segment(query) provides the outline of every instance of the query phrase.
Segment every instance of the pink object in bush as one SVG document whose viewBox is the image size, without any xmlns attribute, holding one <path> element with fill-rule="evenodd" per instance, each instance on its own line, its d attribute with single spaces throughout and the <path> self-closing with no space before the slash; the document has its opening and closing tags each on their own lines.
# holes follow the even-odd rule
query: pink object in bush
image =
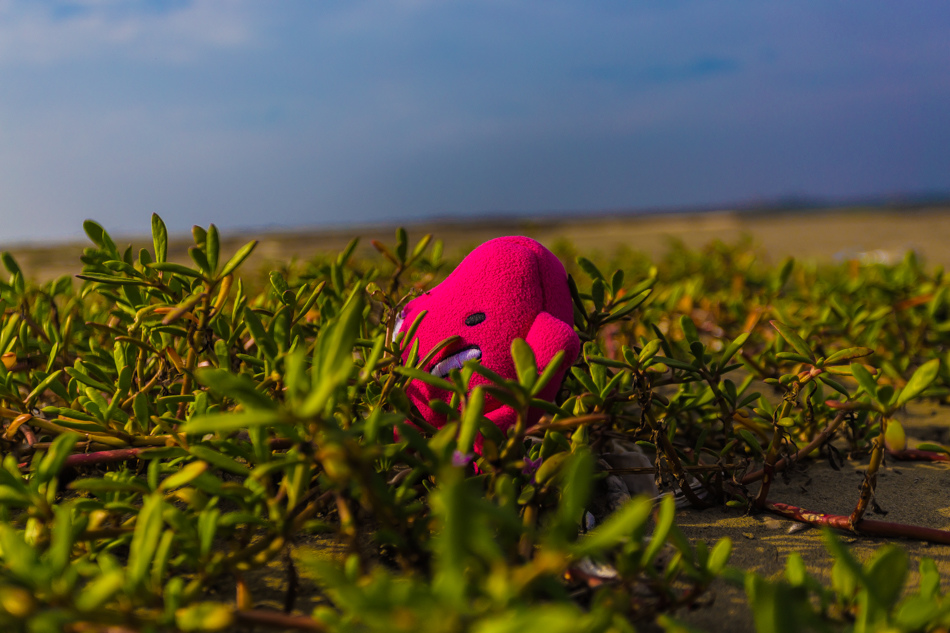
<svg viewBox="0 0 950 633">
<path fill-rule="evenodd" d="M 580 350 L 580 340 L 573 328 L 573 308 L 564 267 L 552 253 L 536 241 L 525 237 L 501 237 L 487 242 L 472 251 L 442 283 L 409 303 L 403 311 L 400 328 L 407 329 L 422 310 L 428 311 L 414 335 L 419 341 L 419 356 L 423 357 L 440 342 L 453 335 L 460 335 L 462 340 L 441 351 L 425 369 L 443 377 L 469 359 L 480 359 L 481 364 L 505 378 L 516 379 L 517 375 L 511 352 L 512 341 L 517 338 L 525 339 L 535 355 L 541 372 L 560 350 L 566 352 L 561 368 L 537 397 L 553 401 L 568 368 L 572 365 Z M 450 393 L 413 379 L 407 387 L 407 394 L 427 422 L 438 428 L 446 423 L 445 416 L 431 410 L 429 400 L 450 401 Z M 505 433 L 516 422 L 516 412 L 488 395 L 485 401 L 485 415 Z M 471 379 L 470 388 L 489 382 L 476 373 Z M 537 422 L 542 412 L 531 409 L 528 424 Z"/>
</svg>

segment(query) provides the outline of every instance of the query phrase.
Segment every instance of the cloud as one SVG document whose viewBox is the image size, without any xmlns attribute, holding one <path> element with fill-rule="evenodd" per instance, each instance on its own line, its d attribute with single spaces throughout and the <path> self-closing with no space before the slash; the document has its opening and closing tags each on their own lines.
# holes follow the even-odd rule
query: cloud
<svg viewBox="0 0 950 633">
<path fill-rule="evenodd" d="M 57 64 L 122 56 L 132 59 L 179 63 L 191 60 L 204 51 L 211 49 L 226 49 L 248 45 L 252 39 L 248 7 L 241 1 L 189 1 L 169 0 L 138 2 L 131 0 L 90 0 L 62 1 L 0 0 L 0 67 L 31 65 L 49 66 Z"/>
<path fill-rule="evenodd" d="M 644 88 L 684 81 L 695 81 L 736 72 L 741 69 L 741 62 L 737 59 L 711 55 L 697 56 L 686 63 L 645 65 L 625 64 L 609 64 L 578 68 L 575 73 L 578 79 L 600 81 L 628 87 L 633 86 Z"/>
</svg>

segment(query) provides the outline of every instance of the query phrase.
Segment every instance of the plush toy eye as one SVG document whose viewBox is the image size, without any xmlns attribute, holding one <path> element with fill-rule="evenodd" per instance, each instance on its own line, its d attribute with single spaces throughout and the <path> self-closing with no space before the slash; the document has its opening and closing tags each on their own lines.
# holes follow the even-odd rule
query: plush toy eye
<svg viewBox="0 0 950 633">
<path fill-rule="evenodd" d="M 467 316 L 465 319 L 465 324 L 468 326 L 474 326 L 479 324 L 484 321 L 486 317 L 485 313 L 481 312 L 477 312 Z"/>
</svg>

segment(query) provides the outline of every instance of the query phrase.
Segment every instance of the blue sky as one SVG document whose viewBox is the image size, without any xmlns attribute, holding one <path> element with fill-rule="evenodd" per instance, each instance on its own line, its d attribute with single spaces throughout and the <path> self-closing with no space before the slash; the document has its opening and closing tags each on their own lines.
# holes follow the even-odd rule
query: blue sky
<svg viewBox="0 0 950 633">
<path fill-rule="evenodd" d="M 841 198 L 950 190 L 950 3 L 940 2 L 616 1 L 525 0 L 257 1 L 0 0 L 0 242 L 77 237 L 84 218 L 94 218 L 117 234 L 147 232 L 152 211 L 162 215 L 173 231 L 213 222 L 223 229 L 331 225 L 479 214 L 570 212 L 729 204 L 796 196 Z"/>
</svg>

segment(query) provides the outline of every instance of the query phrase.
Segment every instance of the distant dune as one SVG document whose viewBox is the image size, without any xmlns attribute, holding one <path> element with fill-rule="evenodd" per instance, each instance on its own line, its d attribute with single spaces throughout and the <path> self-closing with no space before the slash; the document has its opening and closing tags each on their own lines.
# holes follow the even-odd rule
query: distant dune
<svg viewBox="0 0 950 633">
<path fill-rule="evenodd" d="M 672 237 L 695 249 L 717 239 L 732 242 L 747 234 L 773 263 L 791 255 L 801 259 L 863 259 L 867 261 L 893 261 L 913 249 L 930 265 L 950 266 L 950 203 L 904 207 L 855 207 L 686 212 L 625 215 L 590 215 L 574 219 L 563 216 L 548 218 L 493 218 L 482 221 L 441 221 L 406 225 L 413 241 L 427 232 L 444 241 L 447 255 L 459 255 L 485 240 L 501 235 L 519 234 L 531 236 L 550 246 L 559 239 L 568 238 L 580 251 L 610 253 L 621 246 L 657 257 L 666 250 Z M 377 239 L 392 243 L 396 224 L 327 230 L 301 229 L 292 231 L 233 234 L 224 231 L 221 251 L 227 255 L 252 238 L 261 241 L 246 271 L 274 262 L 309 258 L 320 252 L 338 252 L 355 236 L 361 236 L 360 253 L 374 253 L 369 240 Z M 81 267 L 79 257 L 86 243 L 49 246 L 12 246 L 7 249 L 17 258 L 27 275 L 38 280 L 47 280 L 63 274 L 77 274 Z M 189 235 L 172 236 L 169 257 L 176 261 L 188 262 L 187 247 L 192 243 Z M 150 238 L 121 239 L 115 236 L 120 246 L 125 247 L 130 241 L 138 247 L 150 246 Z"/>
</svg>

